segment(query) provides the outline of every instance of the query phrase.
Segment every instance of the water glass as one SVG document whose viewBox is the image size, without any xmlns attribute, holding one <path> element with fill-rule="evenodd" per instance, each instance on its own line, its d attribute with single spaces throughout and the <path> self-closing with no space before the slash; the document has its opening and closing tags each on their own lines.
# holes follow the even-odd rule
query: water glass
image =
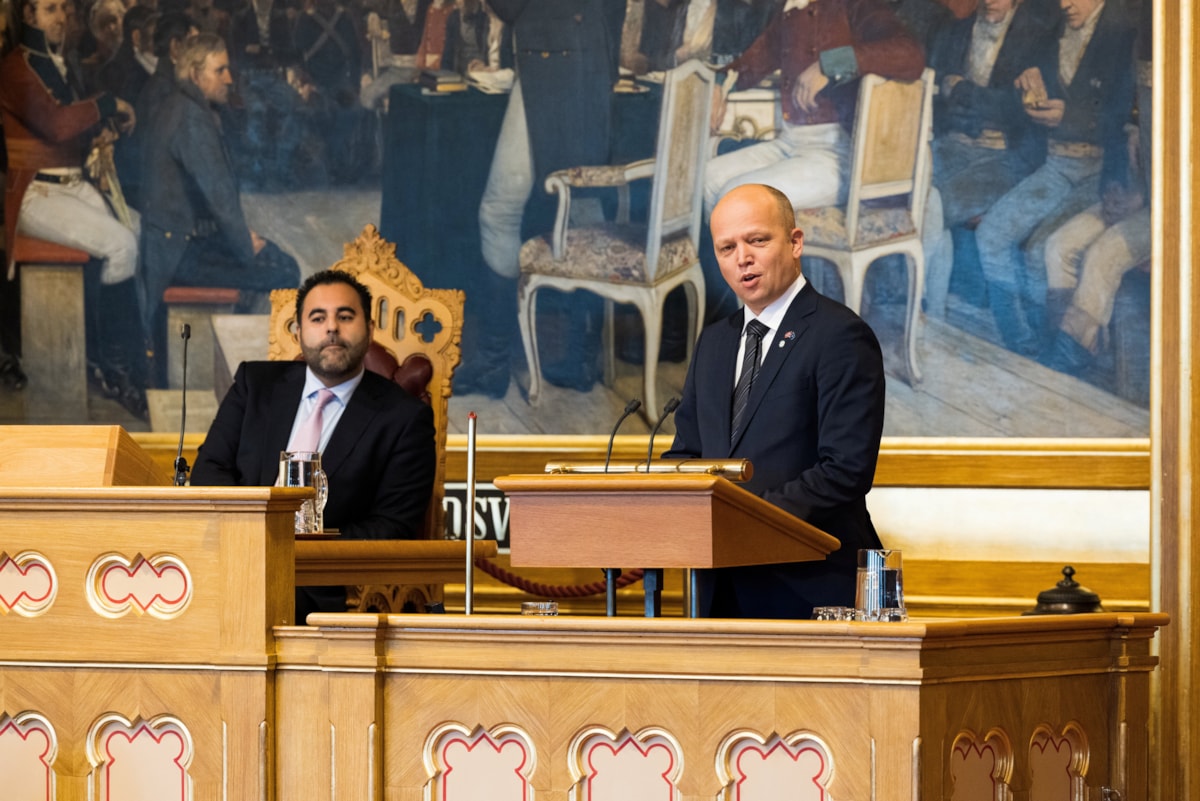
<svg viewBox="0 0 1200 801">
<path fill-rule="evenodd" d="M 324 530 L 323 513 L 328 497 L 328 485 L 326 475 L 321 467 L 321 456 L 320 452 L 288 451 L 281 451 L 277 486 L 286 487 L 313 487 L 316 491 L 316 499 L 306 499 L 296 513 L 295 522 L 295 534 L 318 534 Z"/>
<path fill-rule="evenodd" d="M 903 598 L 901 551 L 892 549 L 860 549 L 858 553 L 856 600 L 857 619 L 869 621 L 902 621 L 908 619 Z"/>
</svg>

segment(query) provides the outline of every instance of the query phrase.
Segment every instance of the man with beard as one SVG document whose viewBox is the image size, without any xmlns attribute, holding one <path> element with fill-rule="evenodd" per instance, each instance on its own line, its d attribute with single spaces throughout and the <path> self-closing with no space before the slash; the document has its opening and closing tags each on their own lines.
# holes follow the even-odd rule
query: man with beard
<svg viewBox="0 0 1200 801">
<path fill-rule="evenodd" d="M 304 362 L 243 362 L 198 453 L 191 480 L 192 486 L 271 486 L 276 480 L 281 450 L 320 450 L 330 490 L 324 516 L 326 528 L 339 530 L 344 539 L 408 539 L 418 537 L 432 490 L 436 454 L 432 409 L 391 381 L 363 368 L 374 328 L 367 311 L 372 308 L 370 291 L 348 273 L 330 269 L 311 276 L 298 290 L 296 316 Z M 345 611 L 345 595 L 342 587 L 303 588 L 297 592 L 297 621 L 312 611 Z M 312 441 L 302 441 L 313 428 L 309 418 L 319 419 Z"/>
<path fill-rule="evenodd" d="M 271 289 L 295 286 L 300 278 L 296 260 L 248 229 L 240 200 L 238 185 L 222 131 L 219 110 L 228 100 L 231 77 L 226 46 L 217 35 L 201 33 L 184 41 L 175 64 L 176 89 L 164 99 L 148 126 L 143 165 L 143 207 L 140 276 L 144 283 L 147 331 L 161 331 L 157 321 L 163 292 L 168 286 L 233 287 L 243 290 L 243 310 L 254 310 Z"/>
</svg>

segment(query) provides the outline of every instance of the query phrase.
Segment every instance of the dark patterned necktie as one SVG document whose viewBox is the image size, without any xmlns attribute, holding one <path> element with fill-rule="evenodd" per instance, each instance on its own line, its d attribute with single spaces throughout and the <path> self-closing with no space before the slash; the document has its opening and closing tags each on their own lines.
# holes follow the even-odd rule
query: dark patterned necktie
<svg viewBox="0 0 1200 801">
<path fill-rule="evenodd" d="M 736 443 L 745 423 L 745 417 L 754 380 L 759 370 L 762 338 L 769 330 L 767 326 L 758 320 L 751 320 L 746 327 L 746 341 L 741 371 L 734 391 L 731 422 L 731 446 Z"/>
</svg>

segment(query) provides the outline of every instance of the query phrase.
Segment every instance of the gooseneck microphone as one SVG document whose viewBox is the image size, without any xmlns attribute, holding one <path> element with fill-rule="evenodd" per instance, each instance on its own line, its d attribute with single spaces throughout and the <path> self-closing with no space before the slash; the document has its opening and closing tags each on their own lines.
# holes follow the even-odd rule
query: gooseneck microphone
<svg viewBox="0 0 1200 801">
<path fill-rule="evenodd" d="M 638 410 L 642 404 L 640 399 L 635 398 L 629 401 L 626 405 L 623 412 L 614 426 L 608 443 L 604 472 L 608 472 L 612 452 L 614 445 L 615 437 L 620 427 L 626 418 Z"/>
<path fill-rule="evenodd" d="M 191 333 L 189 324 L 185 323 L 181 327 L 180 335 L 183 341 L 182 352 L 182 395 L 180 433 L 176 459 L 174 463 L 175 474 L 174 479 L 174 486 L 183 486 L 187 483 L 189 468 L 187 461 L 182 456 L 186 426 L 187 357 L 188 343 Z"/>
<path fill-rule="evenodd" d="M 649 473 L 653 450 L 654 439 L 660 428 L 668 417 L 677 409 L 681 402 L 678 397 L 672 397 L 665 404 L 661 415 L 651 431 L 647 456 L 647 473 Z"/>
</svg>

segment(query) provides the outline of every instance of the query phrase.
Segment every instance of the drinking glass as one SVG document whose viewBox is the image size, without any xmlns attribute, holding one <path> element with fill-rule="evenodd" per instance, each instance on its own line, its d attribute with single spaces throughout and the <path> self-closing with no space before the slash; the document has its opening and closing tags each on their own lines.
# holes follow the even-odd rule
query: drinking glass
<svg viewBox="0 0 1200 801">
<path fill-rule="evenodd" d="M 281 451 L 277 486 L 288 487 L 313 487 L 316 491 L 316 499 L 306 499 L 296 513 L 295 524 L 295 534 L 318 534 L 324 530 L 323 515 L 328 496 L 328 484 L 326 475 L 321 467 L 321 454 L 317 452 L 295 451 Z"/>
<path fill-rule="evenodd" d="M 860 549 L 858 553 L 856 600 L 857 619 L 871 621 L 902 621 L 908 619 L 903 598 L 901 551 L 892 549 Z"/>
</svg>

